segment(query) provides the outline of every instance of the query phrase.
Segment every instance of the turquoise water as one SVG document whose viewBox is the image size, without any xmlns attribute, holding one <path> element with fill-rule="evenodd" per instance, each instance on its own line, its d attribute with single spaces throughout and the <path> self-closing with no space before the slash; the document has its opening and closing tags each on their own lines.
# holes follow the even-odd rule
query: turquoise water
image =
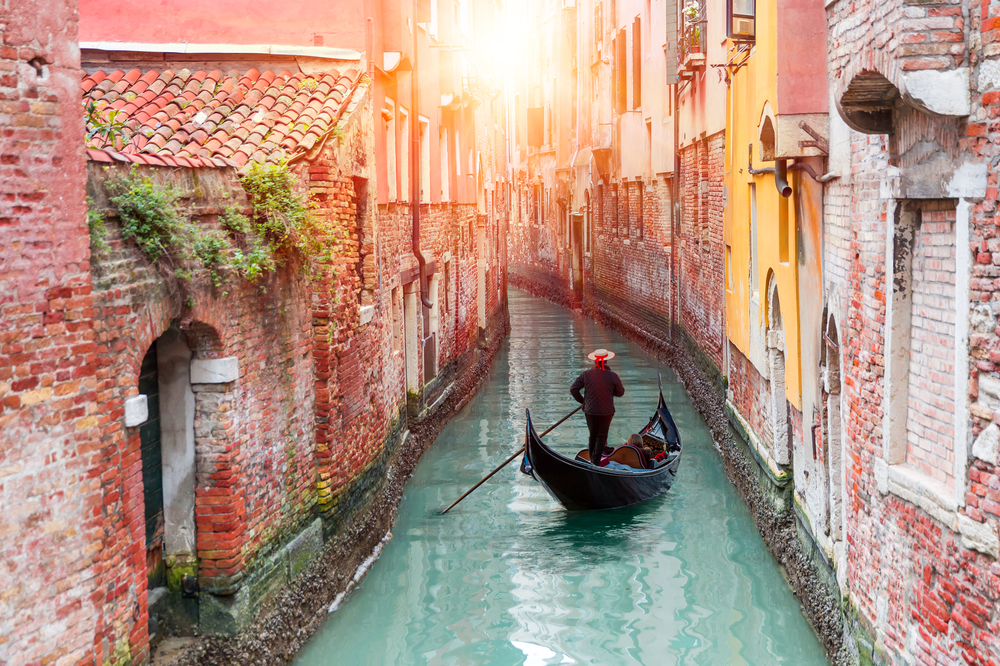
<svg viewBox="0 0 1000 666">
<path fill-rule="evenodd" d="M 646 423 L 655 406 L 657 360 L 611 331 L 577 315 L 512 289 L 510 296 L 512 334 L 497 357 L 490 378 L 475 398 L 451 421 L 419 463 L 407 485 L 393 537 L 369 573 L 340 608 L 332 614 L 297 659 L 299 666 L 424 664 L 437 665 L 658 664 L 827 664 L 823 651 L 761 539 L 744 504 L 727 480 L 709 433 L 673 374 L 663 367 L 664 393 L 686 446 L 676 484 L 667 495 L 636 507 L 602 512 L 567 513 L 532 479 L 519 473 L 516 460 L 444 516 L 440 511 L 523 444 L 525 407 L 530 407 L 537 429 L 544 430 L 576 406 L 567 387 L 589 364 L 584 355 L 603 346 L 619 354 L 609 365 L 621 376 L 627 394 L 618 400 L 610 440 L 618 443 Z M 586 426 L 581 412 L 552 431 L 545 441 L 567 454 L 586 446 Z"/>
</svg>

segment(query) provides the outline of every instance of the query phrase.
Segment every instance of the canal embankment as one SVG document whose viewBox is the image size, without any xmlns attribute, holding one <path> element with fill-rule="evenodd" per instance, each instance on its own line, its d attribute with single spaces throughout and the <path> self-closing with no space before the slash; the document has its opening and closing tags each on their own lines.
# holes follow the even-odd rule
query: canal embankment
<svg viewBox="0 0 1000 666">
<path fill-rule="evenodd" d="M 725 377 L 681 325 L 665 331 L 655 330 L 643 320 L 604 308 L 593 299 L 582 299 L 578 311 L 634 342 L 669 366 L 683 383 L 695 407 L 709 428 L 729 480 L 737 490 L 751 513 L 755 524 L 768 549 L 778 563 L 789 586 L 801 604 L 802 610 L 823 646 L 830 662 L 836 666 L 869 662 L 872 647 L 868 634 L 848 612 L 842 603 L 835 573 L 822 550 L 814 541 L 795 508 L 792 483 L 781 484 L 756 457 L 745 433 L 740 433 L 738 421 L 727 411 Z M 510 284 L 563 307 L 575 305 L 563 286 L 512 270 L 509 276 Z"/>
<path fill-rule="evenodd" d="M 290 580 L 279 593 L 256 609 L 254 622 L 236 636 L 202 636 L 166 644 L 152 655 L 152 663 L 158 666 L 178 666 L 192 664 L 211 666 L 288 664 L 321 625 L 334 601 L 353 586 L 355 576 L 389 535 L 396 518 L 406 482 L 423 454 L 448 422 L 477 392 L 487 377 L 494 360 L 509 331 L 510 323 L 507 307 L 502 307 L 489 323 L 490 336 L 482 338 L 478 345 L 439 375 L 439 382 L 401 413 L 383 454 L 370 468 L 360 486 L 367 486 L 364 492 L 341 503 L 341 510 L 324 522 L 324 542 L 321 554 L 312 561 L 300 575 Z"/>
</svg>

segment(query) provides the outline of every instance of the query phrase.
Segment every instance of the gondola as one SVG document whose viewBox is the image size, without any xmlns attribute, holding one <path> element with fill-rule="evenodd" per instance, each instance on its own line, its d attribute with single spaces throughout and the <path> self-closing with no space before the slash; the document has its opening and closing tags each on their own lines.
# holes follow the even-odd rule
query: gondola
<svg viewBox="0 0 1000 666">
<path fill-rule="evenodd" d="M 525 452 L 521 470 L 539 481 L 552 497 L 569 510 L 590 510 L 620 508 L 649 500 L 668 491 L 676 478 L 682 450 L 681 438 L 662 394 L 661 385 L 658 405 L 648 424 L 639 433 L 647 445 L 665 452 L 666 458 L 654 468 L 627 471 L 595 466 L 590 462 L 588 449 L 581 450 L 574 459 L 567 458 L 545 445 L 534 428 L 530 416 L 530 410 L 525 409 L 527 418 Z M 641 453 L 631 447 L 623 446 L 616 449 L 610 460 L 641 467 Z"/>
</svg>

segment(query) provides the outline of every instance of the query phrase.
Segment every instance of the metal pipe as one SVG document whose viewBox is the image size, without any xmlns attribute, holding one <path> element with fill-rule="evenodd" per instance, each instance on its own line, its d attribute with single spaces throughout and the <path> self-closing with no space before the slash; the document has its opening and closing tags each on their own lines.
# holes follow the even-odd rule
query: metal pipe
<svg viewBox="0 0 1000 666">
<path fill-rule="evenodd" d="M 412 237 L 411 241 L 412 251 L 418 263 L 418 276 L 421 301 L 425 308 L 429 309 L 433 308 L 433 303 L 429 301 L 426 280 L 424 273 L 426 261 L 420 249 L 420 155 L 419 116 L 418 59 L 418 46 L 419 30 L 417 25 L 418 11 L 418 0 L 413 0 L 413 14 L 412 18 L 413 36 L 413 46 L 411 80 L 411 104 L 412 110 L 410 116 L 411 154 L 411 195 L 412 225 Z"/>
<path fill-rule="evenodd" d="M 787 176 L 787 160 L 783 159 L 779 159 L 775 161 L 774 180 L 776 188 L 781 196 L 785 198 L 790 197 L 792 190 L 788 183 Z"/>
<path fill-rule="evenodd" d="M 670 322 L 670 340 L 674 341 L 675 324 L 680 318 L 682 312 L 679 301 L 680 297 L 680 271 L 677 266 L 678 260 L 677 244 L 678 240 L 679 210 L 680 149 L 679 142 L 679 107 L 680 87 L 676 77 L 673 83 L 673 100 L 672 104 L 673 118 L 673 176 L 671 184 L 670 238 L 671 244 L 671 274 L 674 284 L 674 292 L 671 301 L 671 308 L 674 312 Z M 675 22 L 679 17 L 675 15 Z"/>
<path fill-rule="evenodd" d="M 751 175 L 760 175 L 770 173 L 774 173 L 774 168 L 754 169 L 752 166 L 752 143 L 748 143 L 748 173 Z"/>
</svg>

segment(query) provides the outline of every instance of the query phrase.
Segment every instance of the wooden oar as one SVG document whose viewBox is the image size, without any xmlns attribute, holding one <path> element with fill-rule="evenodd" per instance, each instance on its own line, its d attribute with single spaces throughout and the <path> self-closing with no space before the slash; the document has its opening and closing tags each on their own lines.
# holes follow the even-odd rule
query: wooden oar
<svg viewBox="0 0 1000 666">
<path fill-rule="evenodd" d="M 525 451 L 525 447 L 523 446 L 501 464 L 493 470 L 442 512 L 442 514 L 446 513 L 490 478 L 513 460 L 519 455 Z M 559 425 L 581 409 L 583 405 L 582 404 L 538 436 L 543 437 Z"/>
</svg>

